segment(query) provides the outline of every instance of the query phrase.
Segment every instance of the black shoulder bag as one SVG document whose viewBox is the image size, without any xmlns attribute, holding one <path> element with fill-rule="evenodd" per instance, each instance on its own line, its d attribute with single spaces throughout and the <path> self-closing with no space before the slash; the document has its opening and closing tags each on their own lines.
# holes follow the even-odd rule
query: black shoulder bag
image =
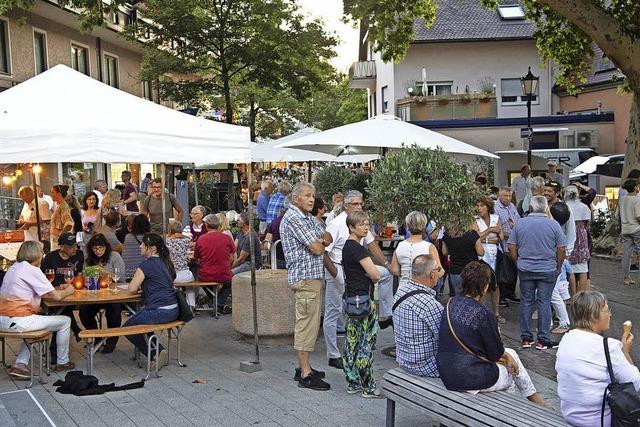
<svg viewBox="0 0 640 427">
<path fill-rule="evenodd" d="M 405 300 L 414 295 L 421 294 L 427 294 L 429 293 L 425 290 L 413 290 L 403 295 L 393 304 L 392 308 L 392 312 L 395 311 L 398 306 Z"/>
<path fill-rule="evenodd" d="M 631 426 L 636 427 L 640 426 L 640 398 L 632 382 L 620 384 L 614 376 L 609 350 L 607 337 L 604 337 L 603 342 L 608 371 L 611 382 L 605 389 L 603 397 L 601 415 L 601 425 L 604 427 L 604 418 L 605 404 L 609 405 L 611 412 L 611 427 L 624 427 Z"/>
</svg>

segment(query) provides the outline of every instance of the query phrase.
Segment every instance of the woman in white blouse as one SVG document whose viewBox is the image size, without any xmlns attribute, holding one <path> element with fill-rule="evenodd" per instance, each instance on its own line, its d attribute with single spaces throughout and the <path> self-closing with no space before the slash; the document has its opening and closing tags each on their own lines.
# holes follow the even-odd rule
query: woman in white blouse
<svg viewBox="0 0 640 427">
<path fill-rule="evenodd" d="M 441 267 L 437 250 L 433 244 L 424 240 L 428 219 L 424 213 L 416 211 L 412 211 L 405 217 L 405 225 L 410 233 L 410 237 L 399 243 L 393 255 L 391 263 L 389 268 L 392 274 L 399 276 L 399 286 L 405 285 L 411 278 L 411 268 L 413 260 L 420 255 L 431 255 L 436 261 L 439 267 Z"/>
<path fill-rule="evenodd" d="M 570 312 L 575 329 L 564 335 L 557 352 L 556 367 L 558 386 L 558 395 L 561 401 L 561 411 L 566 421 L 573 425 L 584 427 L 600 426 L 603 394 L 610 380 L 607 370 L 602 333 L 609 329 L 611 316 L 606 297 L 598 291 L 580 291 L 573 297 Z M 608 342 L 614 375 L 620 383 L 632 382 L 636 390 L 640 390 L 640 372 L 634 364 L 630 354 L 634 336 L 630 333 L 623 333 L 620 341 L 609 337 Z M 607 404 L 605 408 L 604 427 L 611 426 L 610 410 Z"/>
</svg>

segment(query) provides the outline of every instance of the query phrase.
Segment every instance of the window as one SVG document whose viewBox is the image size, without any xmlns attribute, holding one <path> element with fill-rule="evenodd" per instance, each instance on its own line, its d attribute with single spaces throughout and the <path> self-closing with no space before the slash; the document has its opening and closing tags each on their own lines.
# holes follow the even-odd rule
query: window
<svg viewBox="0 0 640 427">
<path fill-rule="evenodd" d="M 498 12 L 501 19 L 506 20 L 524 20 L 525 16 L 524 10 L 523 10 L 522 6 L 518 5 L 498 5 Z"/>
<path fill-rule="evenodd" d="M 118 69 L 118 59 L 113 56 L 105 54 L 104 57 L 104 66 L 105 70 L 104 75 L 105 83 L 112 87 L 119 88 Z"/>
<path fill-rule="evenodd" d="M 119 13 L 117 12 L 112 12 L 110 18 L 110 22 L 113 24 L 118 25 L 119 23 Z"/>
<path fill-rule="evenodd" d="M 152 86 L 153 88 L 151 81 L 142 81 L 142 98 L 152 101 L 153 101 L 153 97 Z"/>
<path fill-rule="evenodd" d="M 527 101 L 527 97 L 523 93 L 521 82 L 520 78 L 514 78 L 510 79 L 501 79 L 501 101 L 502 105 L 524 105 Z M 539 95 L 539 83 L 536 89 L 536 94 L 531 97 L 532 104 L 539 104 L 538 93 Z"/>
<path fill-rule="evenodd" d="M 72 68 L 86 75 L 90 76 L 89 57 L 89 53 L 88 48 L 78 45 L 72 44 L 71 48 L 72 60 Z"/>
<path fill-rule="evenodd" d="M 46 34 L 38 31 L 34 31 L 34 48 L 35 70 L 36 75 L 41 73 L 47 70 L 47 53 Z"/>
<path fill-rule="evenodd" d="M 447 96 L 452 94 L 452 81 L 445 82 L 441 82 L 433 81 L 431 82 L 427 81 L 427 96 Z M 423 81 L 416 81 L 414 85 L 414 94 L 422 96 L 426 95 L 422 93 L 423 85 Z"/>
<path fill-rule="evenodd" d="M 0 73 L 9 74 L 11 73 L 10 60 L 10 48 L 9 43 L 8 22 L 4 20 L 0 20 Z"/>
<path fill-rule="evenodd" d="M 385 113 L 389 111 L 388 108 L 388 86 L 384 86 L 381 90 L 382 100 L 382 113 Z"/>
</svg>

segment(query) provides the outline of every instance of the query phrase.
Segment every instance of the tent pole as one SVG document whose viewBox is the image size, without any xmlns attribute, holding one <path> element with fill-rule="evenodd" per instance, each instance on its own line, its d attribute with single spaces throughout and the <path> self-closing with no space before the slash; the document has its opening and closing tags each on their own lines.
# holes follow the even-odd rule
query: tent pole
<svg viewBox="0 0 640 427">
<path fill-rule="evenodd" d="M 31 171 L 32 184 L 34 196 L 34 206 L 36 217 L 37 233 L 38 241 L 42 242 L 41 229 L 39 207 L 38 194 L 36 184 L 36 175 L 32 164 Z"/>
<path fill-rule="evenodd" d="M 161 175 L 162 187 L 161 198 L 162 220 L 163 227 L 162 234 L 163 240 L 167 241 L 166 240 L 167 234 L 166 226 L 166 222 L 165 197 L 165 185 L 166 171 L 166 167 L 165 163 L 161 163 Z"/>
<path fill-rule="evenodd" d="M 196 169 L 195 164 L 195 162 L 193 165 L 194 185 L 195 205 L 199 205 L 198 190 L 198 182 L 199 176 L 198 178 Z"/>
</svg>

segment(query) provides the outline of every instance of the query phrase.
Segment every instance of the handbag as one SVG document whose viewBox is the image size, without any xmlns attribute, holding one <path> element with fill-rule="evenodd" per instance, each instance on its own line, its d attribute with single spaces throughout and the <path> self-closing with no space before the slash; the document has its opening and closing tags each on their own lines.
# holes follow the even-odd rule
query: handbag
<svg viewBox="0 0 640 427">
<path fill-rule="evenodd" d="M 345 297 L 343 299 L 343 307 L 345 312 L 349 317 L 354 318 L 365 317 L 369 315 L 371 310 L 371 299 L 369 295 L 355 295 L 357 296 Z"/>
<path fill-rule="evenodd" d="M 183 292 L 179 290 L 175 290 L 176 294 L 179 312 L 177 320 L 179 320 L 186 323 L 193 319 L 193 313 L 191 309 L 187 303 L 186 298 Z"/>
<path fill-rule="evenodd" d="M 498 284 L 507 285 L 514 285 L 517 281 L 517 266 L 511 258 L 508 253 L 499 250 L 496 262 L 496 280 Z"/>
<path fill-rule="evenodd" d="M 611 412 L 611 427 L 615 427 L 640 426 L 640 398 L 632 382 L 619 384 L 614 375 L 610 355 L 607 337 L 603 337 L 603 342 L 608 371 L 611 382 L 605 389 L 603 397 L 601 415 L 601 425 L 604 427 L 604 416 L 605 404 L 609 405 Z"/>
</svg>

